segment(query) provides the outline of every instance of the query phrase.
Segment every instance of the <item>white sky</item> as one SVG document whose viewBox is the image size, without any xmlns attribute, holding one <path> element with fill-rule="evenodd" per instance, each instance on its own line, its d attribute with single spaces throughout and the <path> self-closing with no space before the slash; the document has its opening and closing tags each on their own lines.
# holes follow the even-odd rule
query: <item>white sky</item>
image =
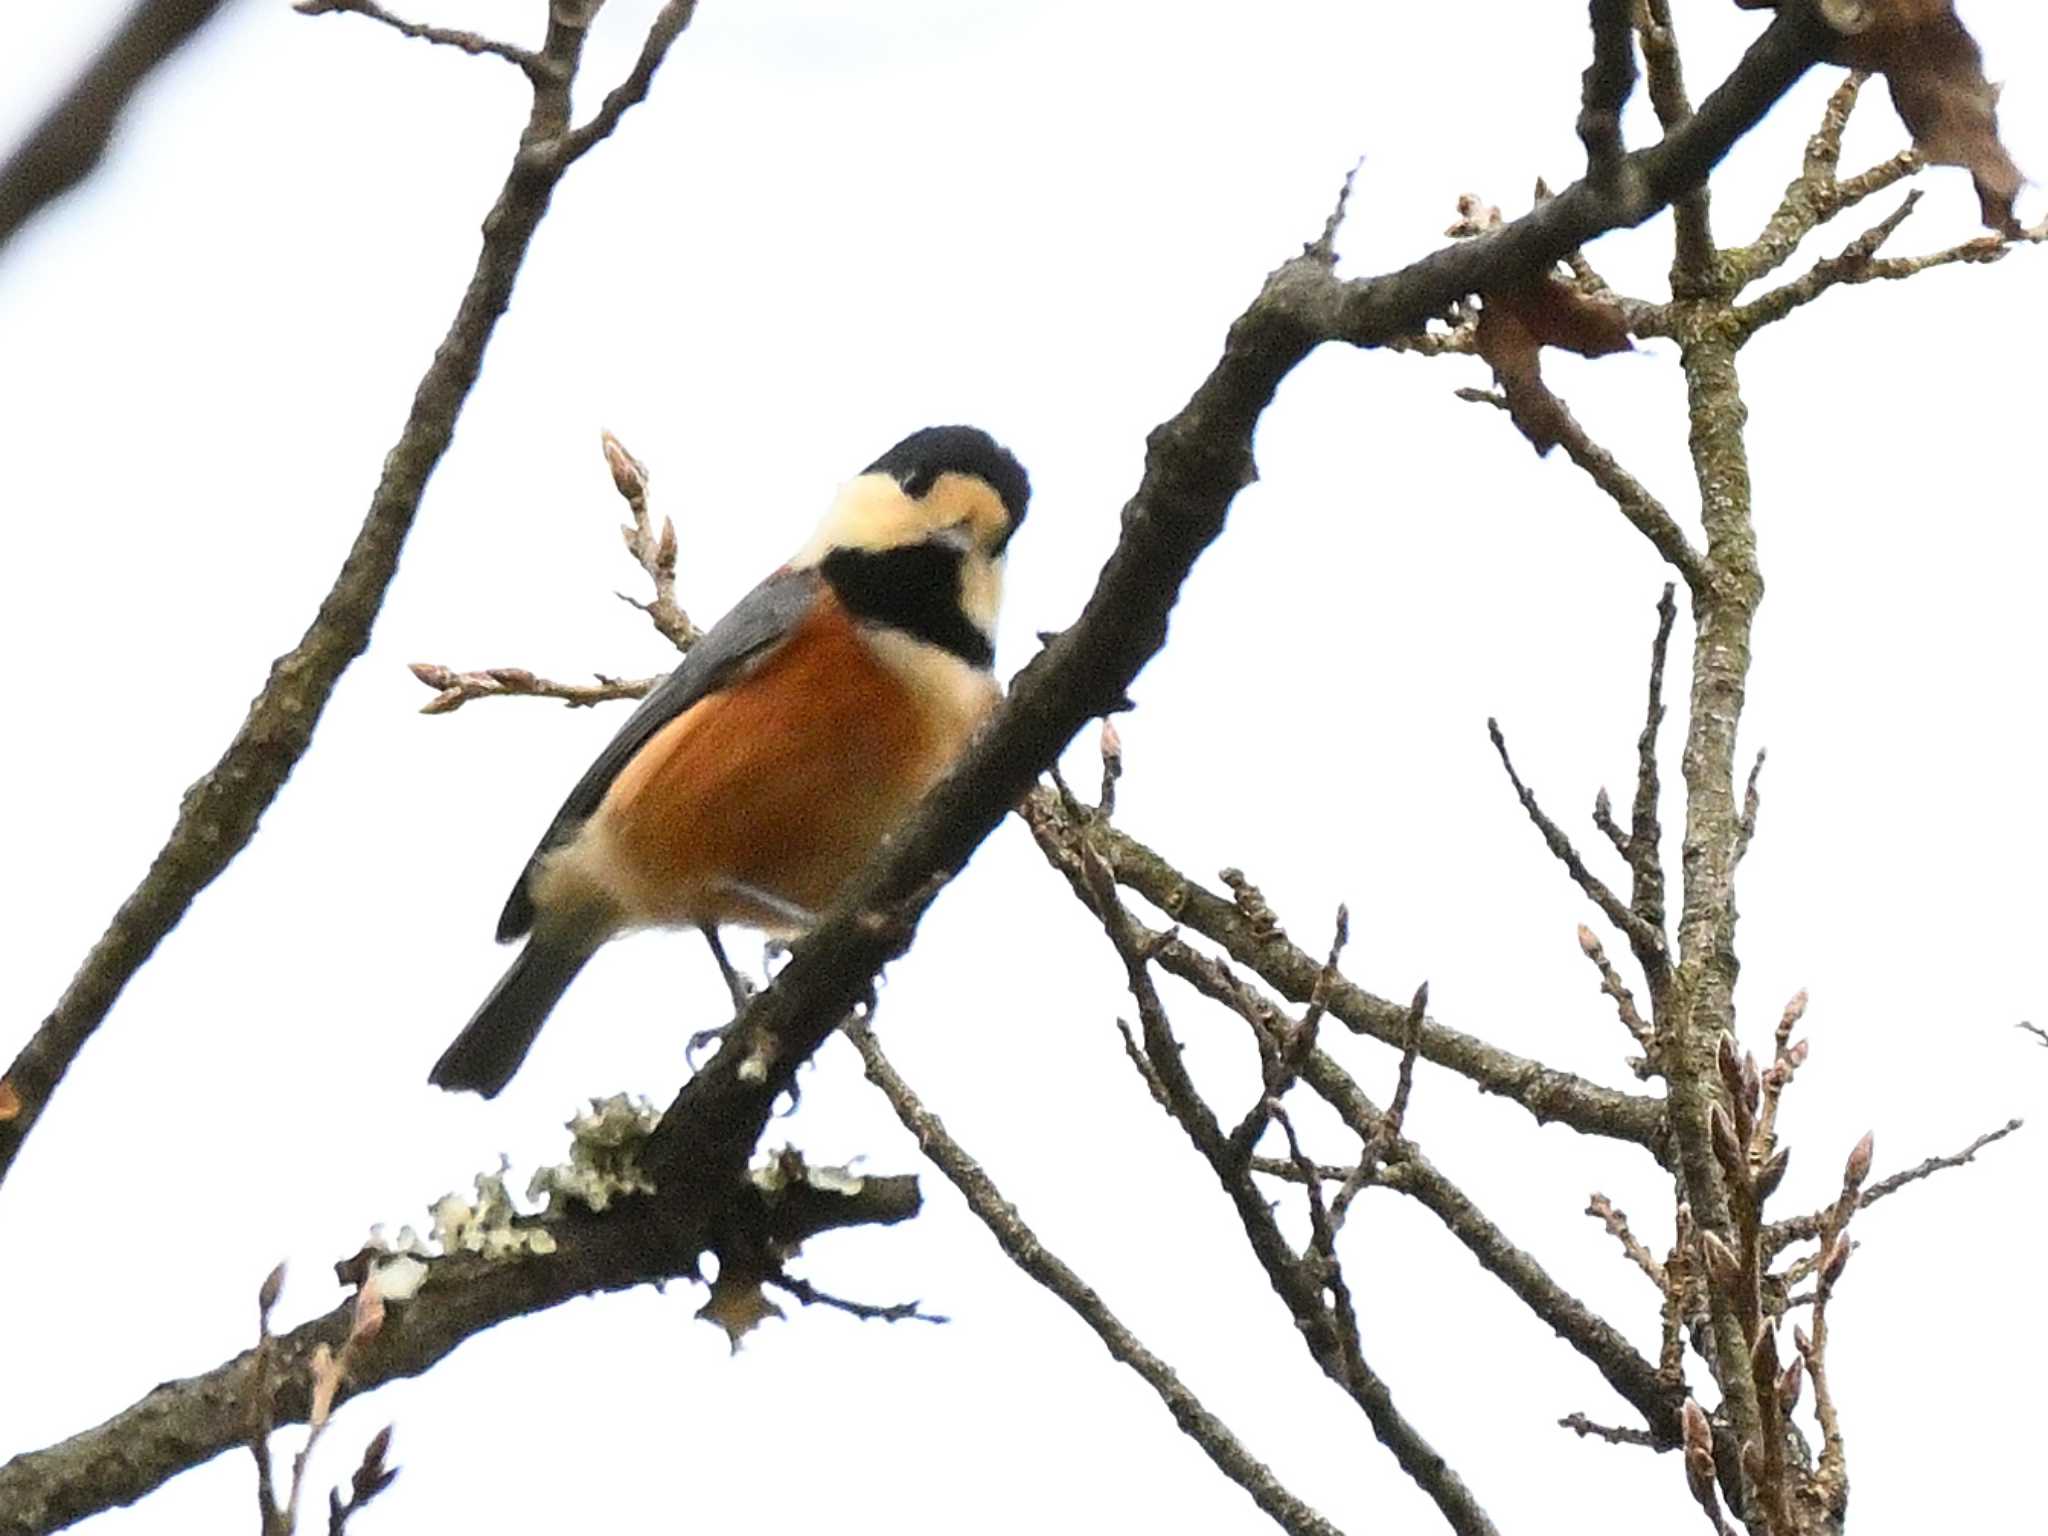
<svg viewBox="0 0 2048 1536">
<path fill-rule="evenodd" d="M 608 426 L 647 462 L 682 536 L 682 597 L 707 623 L 799 542 L 836 483 L 914 425 L 980 421 L 1017 448 L 1038 492 L 1013 562 L 1001 667 L 1077 611 L 1136 479 L 1145 431 L 1186 399 L 1263 274 L 1318 230 L 1343 170 L 1366 154 L 1343 251 L 1357 273 L 1429 251 L 1467 189 L 1520 211 L 1535 175 L 1571 180 L 1584 6 L 783 4 L 707 5 L 640 110 L 561 189 L 425 506 L 374 639 L 256 841 L 128 989 L 0 1194 L 0 1454 L 48 1443 L 246 1345 L 261 1276 L 287 1255 L 286 1324 L 334 1305 L 329 1264 L 509 1152 L 520 1173 L 559 1154 L 579 1094 L 672 1091 L 686 1031 L 716 1021 L 722 993 L 695 937 L 641 937 L 591 967 L 509 1092 L 490 1105 L 428 1089 L 424 1072 L 505 962 L 489 932 L 533 835 L 620 716 L 505 700 L 426 720 L 407 661 L 638 673 L 667 665 L 659 637 L 611 592 L 635 587 L 596 438 Z M 326 587 L 466 275 L 523 110 L 515 71 L 270 0 L 236 6 L 141 98 L 106 169 L 0 259 L 0 586 L 14 805 L 0 1051 L 41 1018 Z M 1426 976 L 1442 1021 L 1625 1087 L 1625 1040 L 1572 938 L 1588 911 L 1516 808 L 1483 731 L 1498 713 L 1526 778 L 1597 859 L 1592 793 L 1629 784 L 1658 562 L 1562 456 L 1539 464 L 1503 418 L 1452 399 L 1484 366 L 1326 350 L 1290 378 L 1259 437 L 1263 475 L 1198 573 L 1127 720 L 1123 822 L 1197 876 L 1242 863 L 1312 949 L 1348 900 L 1356 980 L 1400 997 Z M 1744 742 L 1771 748 L 1761 832 L 1741 883 L 1745 1043 L 1761 1047 L 1787 995 L 1810 987 L 1812 1060 L 1788 1101 L 1786 1213 L 1825 1199 L 1855 1136 L 1875 1127 L 1881 1174 L 2042 1105 L 2048 1059 L 2011 1025 L 2038 1017 L 2048 818 L 2039 795 L 2042 253 L 1831 295 L 1745 354 L 1761 555 L 1768 582 Z M 951 1313 L 944 1330 L 801 1315 L 728 1354 L 690 1288 L 581 1302 L 492 1331 L 430 1374 L 346 1408 L 318 1467 L 333 1482 L 388 1419 L 405 1473 L 364 1534 L 466 1517 L 785 1530 L 1266 1529 L 1068 1314 L 1009 1267 L 941 1178 L 915 1224 L 818 1240 L 798 1269 L 831 1291 Z M 1296 1490 L 1348 1531 L 1434 1529 L 1435 1515 L 1305 1356 L 1210 1180 L 1125 1067 L 1111 1020 L 1130 1009 L 1108 948 L 1012 823 L 948 893 L 884 992 L 884 1043 L 1031 1222 Z M 2035 1503 L 2042 1128 L 1870 1214 L 1833 1316 L 1859 1532 L 2005 1528 Z M 1678 1460 L 1575 1441 L 1552 1420 L 1627 1412 L 1417 1208 L 1369 1196 L 1345 1240 L 1370 1359 L 1507 1530 L 1631 1531 L 1691 1523 Z M 1577 1292 L 1654 1349 L 1656 1299 L 1580 1209 L 1598 1187 L 1668 1242 L 1668 1193 L 1647 1158 L 1575 1137 L 1424 1069 L 1409 1126 L 1427 1152 Z M 1693 523 L 1674 349 L 1545 367 L 1583 421 Z M 835 1041 L 770 1139 L 889 1172 L 917 1168 L 916 1151 Z M 0 61 L 0 139 L 12 142 L 121 6 L 24 7 Z M 2022 167 L 2048 167 L 2048 22 L 1989 2 L 1969 5 Z M 1838 73 L 1820 70 L 1735 155 L 1715 199 L 1723 239 L 1754 233 Z M 107 1534 L 252 1525 L 249 1459 L 233 1455 L 90 1527 Z M 1232 1114 L 1253 1090 L 1243 1026 L 1181 1000 L 1180 1030 Z M 1700 2 L 1680 6 L 1695 89 L 1720 78 L 1761 18 Z M 1970 236 L 1977 206 L 1963 172 L 1936 171 L 1901 252 Z M 586 105 L 626 68 L 655 0 L 613 0 L 588 53 Z M 1595 250 L 1616 283 L 1655 297 L 1669 255 L 1667 220 Z M 1889 155 L 1903 134 L 1877 90 L 1849 134 L 1848 166 Z M 435 0 L 434 21 L 531 30 L 540 6 Z M 1384 1094 L 1392 1054 L 1340 1039 L 1338 1054 Z"/>
</svg>

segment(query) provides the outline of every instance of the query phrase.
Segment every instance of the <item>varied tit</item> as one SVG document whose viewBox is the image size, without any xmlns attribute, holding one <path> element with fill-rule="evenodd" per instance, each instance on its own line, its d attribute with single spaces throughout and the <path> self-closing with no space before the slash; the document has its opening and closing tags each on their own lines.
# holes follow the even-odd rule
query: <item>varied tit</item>
<svg viewBox="0 0 2048 1536">
<path fill-rule="evenodd" d="M 998 700 L 992 649 L 1005 547 L 1025 516 L 1030 484 L 1021 463 L 981 429 L 944 425 L 909 435 L 843 488 L 808 544 L 714 626 L 637 709 L 568 795 L 521 874 L 498 920 L 499 942 L 527 937 L 520 955 L 429 1074 L 437 1086 L 494 1096 L 514 1074 L 560 996 L 603 943 L 646 926 L 699 926 L 731 979 L 715 930 L 731 922 L 786 938 L 804 930 L 958 756 Z"/>
</svg>

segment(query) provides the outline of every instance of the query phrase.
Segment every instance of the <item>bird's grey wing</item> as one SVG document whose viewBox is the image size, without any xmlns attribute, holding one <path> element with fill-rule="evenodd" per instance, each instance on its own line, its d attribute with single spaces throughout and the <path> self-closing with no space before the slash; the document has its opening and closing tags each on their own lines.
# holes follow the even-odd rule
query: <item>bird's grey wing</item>
<svg viewBox="0 0 2048 1536">
<path fill-rule="evenodd" d="M 570 792 L 526 864 L 505 905 L 496 931 L 499 942 L 507 942 L 530 931 L 536 914 L 528 886 L 543 855 L 570 839 L 603 799 L 613 781 L 642 746 L 665 725 L 700 700 L 727 687 L 790 632 L 819 595 L 823 580 L 814 569 L 781 570 L 764 580 L 696 642 L 678 667 L 643 700 Z"/>
</svg>

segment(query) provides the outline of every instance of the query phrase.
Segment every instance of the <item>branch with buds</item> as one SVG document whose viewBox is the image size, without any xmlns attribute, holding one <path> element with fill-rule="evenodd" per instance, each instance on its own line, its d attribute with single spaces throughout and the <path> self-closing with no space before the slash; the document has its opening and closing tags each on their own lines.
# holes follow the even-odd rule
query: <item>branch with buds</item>
<svg viewBox="0 0 2048 1536">
<path fill-rule="evenodd" d="M 616 490 L 627 503 L 632 522 L 620 529 L 627 552 L 650 578 L 654 596 L 645 602 L 622 592 L 616 596 L 647 615 L 658 631 L 681 652 L 687 652 L 702 634 L 674 597 L 678 546 L 673 520 L 664 517 L 657 532 L 649 507 L 649 472 L 609 430 L 602 434 L 602 449 Z M 409 666 L 414 676 L 436 694 L 420 711 L 425 714 L 447 714 L 474 700 L 495 697 L 529 697 L 557 699 L 574 708 L 643 697 L 662 680 L 658 677 L 628 679 L 597 673 L 595 684 L 563 683 L 544 678 L 523 667 L 501 667 L 461 672 L 436 663 L 420 662 Z"/>
<path fill-rule="evenodd" d="M 310 1397 L 306 1438 L 292 1459 L 288 1492 L 281 1500 L 277 1493 L 271 1440 L 276 1429 L 275 1400 L 278 1388 L 276 1339 L 269 1322 L 286 1274 L 282 1262 L 268 1276 L 259 1290 L 259 1336 L 250 1404 L 252 1419 L 249 1447 L 256 1463 L 262 1536 L 296 1536 L 310 1456 L 330 1424 L 335 1401 L 356 1359 L 373 1343 L 383 1326 L 386 1308 L 374 1274 L 366 1277 L 355 1298 L 350 1326 L 338 1351 L 323 1341 L 315 1346 L 309 1362 L 307 1387 Z M 397 1477 L 398 1468 L 386 1465 L 394 1427 L 387 1425 L 370 1440 L 351 1479 L 346 1499 L 338 1488 L 329 1492 L 329 1536 L 342 1536 L 350 1518 L 386 1490 Z"/>
<path fill-rule="evenodd" d="M 641 601 L 621 592 L 620 600 L 648 615 L 655 627 L 680 652 L 688 652 L 702 633 L 676 601 L 675 588 L 678 542 L 673 520 L 664 515 L 657 533 L 648 507 L 650 473 L 609 430 L 602 435 L 602 448 L 617 491 L 627 502 L 633 523 L 620 529 L 627 550 L 649 578 L 655 593 L 651 601 Z"/>
</svg>

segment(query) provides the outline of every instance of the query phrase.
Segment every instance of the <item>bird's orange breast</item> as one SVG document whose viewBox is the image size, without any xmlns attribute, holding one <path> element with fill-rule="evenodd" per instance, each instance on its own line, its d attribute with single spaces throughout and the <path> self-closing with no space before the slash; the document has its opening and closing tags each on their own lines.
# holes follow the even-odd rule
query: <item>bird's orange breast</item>
<svg viewBox="0 0 2048 1536">
<path fill-rule="evenodd" d="M 744 887 L 814 913 L 828 906 L 840 887 L 952 763 L 996 698 L 994 680 L 897 636 L 864 632 L 829 594 L 779 647 L 732 687 L 697 702 L 655 734 L 619 774 L 578 841 L 604 867 L 602 879 L 626 923 L 740 922 L 777 931 L 795 927 L 788 917 L 746 899 Z"/>
</svg>

